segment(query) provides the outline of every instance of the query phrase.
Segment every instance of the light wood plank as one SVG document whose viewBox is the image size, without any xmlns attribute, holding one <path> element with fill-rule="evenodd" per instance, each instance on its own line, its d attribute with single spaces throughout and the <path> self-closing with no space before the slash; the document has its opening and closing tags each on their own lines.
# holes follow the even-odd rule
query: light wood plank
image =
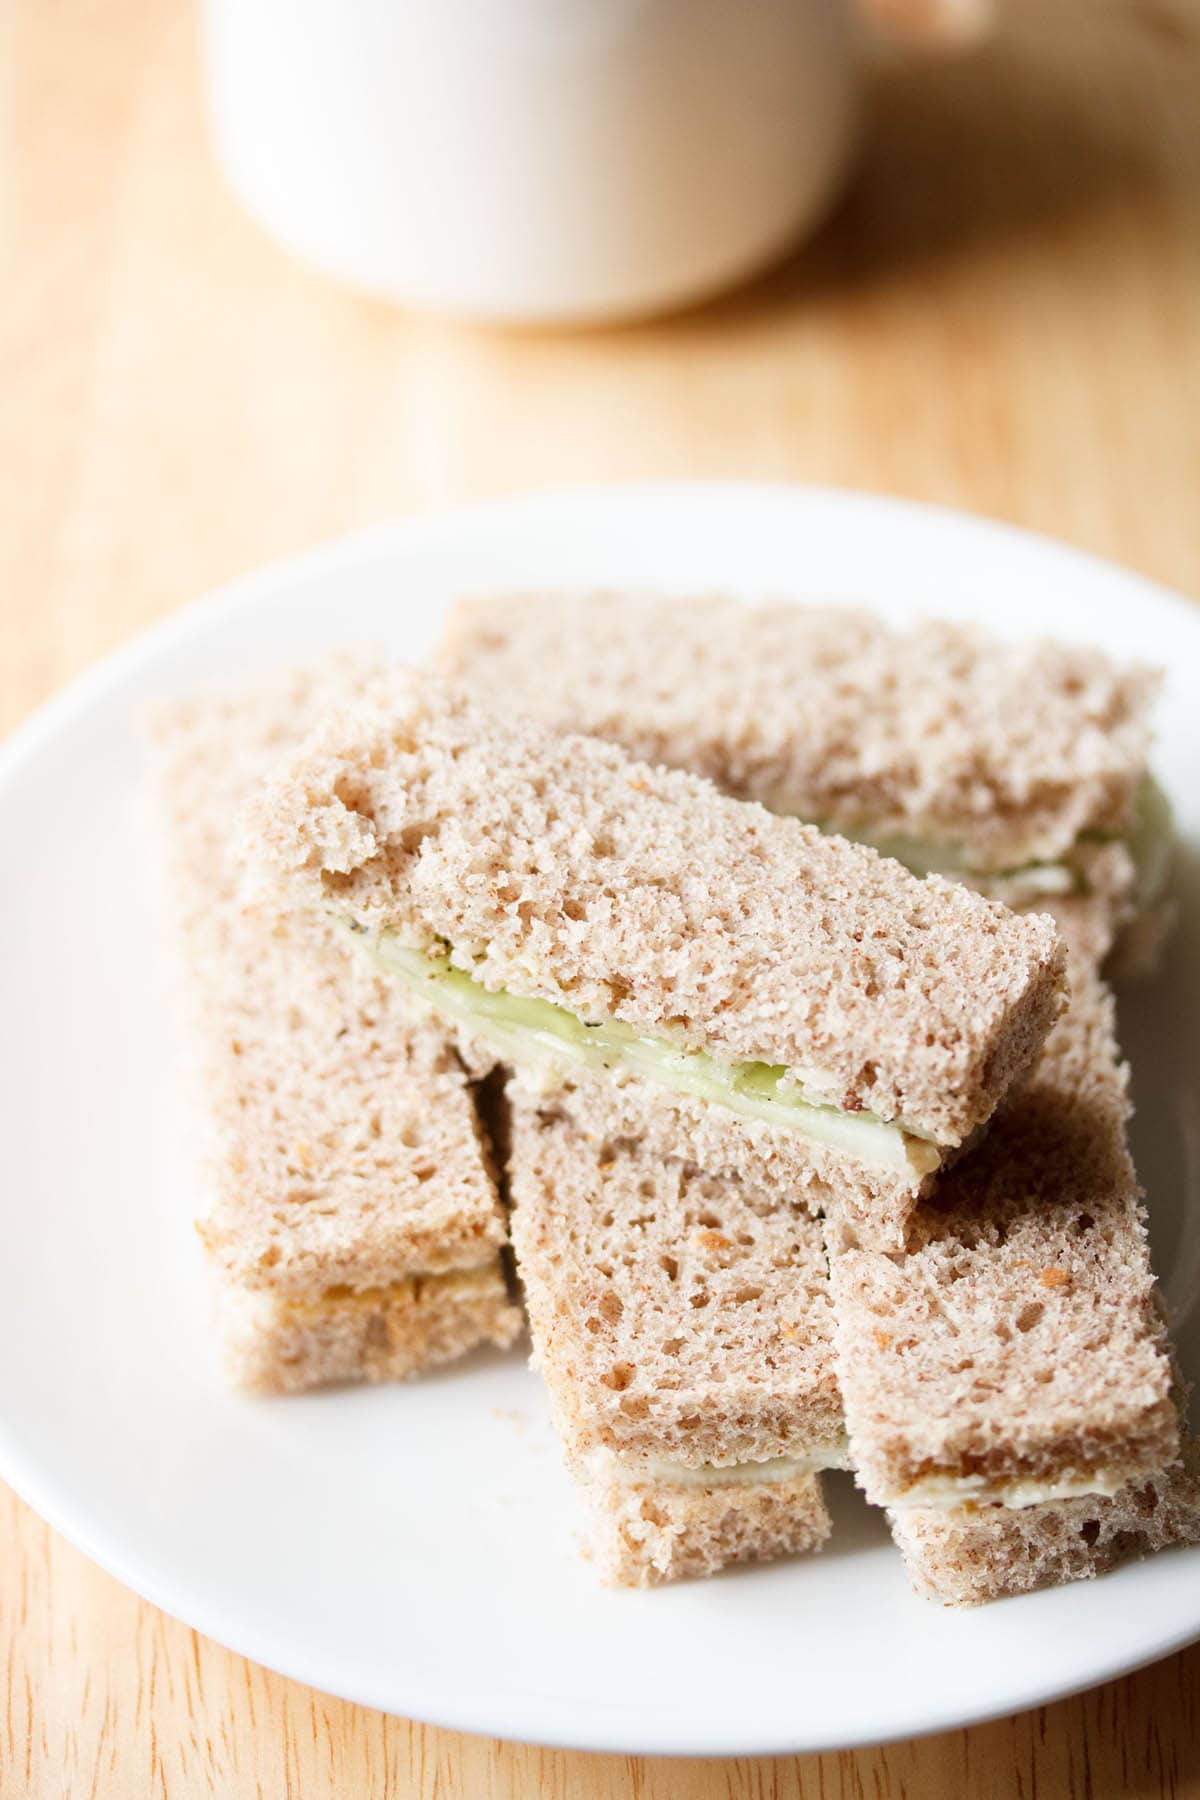
<svg viewBox="0 0 1200 1800">
<path fill-rule="evenodd" d="M 802 479 L 878 488 L 971 508 L 1055 533 L 1193 592 L 1200 588 L 1200 11 L 1191 0 L 1011 0 L 998 43 L 974 61 L 896 70 L 883 79 L 859 178 L 821 241 L 745 293 L 670 321 L 594 335 L 491 334 L 409 316 L 338 290 L 293 264 L 242 216 L 213 173 L 204 142 L 191 13 L 168 0 L 16 0 L 0 13 L 0 412 L 1 730 L 127 634 L 219 580 L 272 556 L 363 523 L 549 481 L 702 476 Z M 202 1640 L 120 1588 L 8 1496 L 0 1510 L 0 1794 L 359 1795 L 775 1800 L 869 1796 L 1200 1796 L 1200 1649 L 1076 1700 L 968 1733 L 817 1760 L 704 1764 L 570 1756 L 417 1728 L 308 1692 Z"/>
</svg>

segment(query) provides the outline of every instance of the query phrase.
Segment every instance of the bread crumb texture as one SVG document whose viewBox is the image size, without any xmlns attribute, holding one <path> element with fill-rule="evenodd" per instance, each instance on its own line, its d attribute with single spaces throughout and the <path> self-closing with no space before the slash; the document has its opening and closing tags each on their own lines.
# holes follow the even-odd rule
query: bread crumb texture
<svg viewBox="0 0 1200 1800">
<path fill-rule="evenodd" d="M 953 1510 L 913 1509 L 891 1515 L 892 1532 L 904 1555 L 916 1592 L 944 1605 L 965 1606 L 1100 1575 L 1129 1560 L 1176 1546 L 1200 1543 L 1200 1485 L 1195 1444 L 1189 1443 L 1182 1458 L 1162 1473 L 1133 1482 L 1112 1497 L 1092 1496 L 1013 1509 L 995 1506 Z"/>
<path fill-rule="evenodd" d="M 387 984 L 360 968 L 330 938 L 324 920 L 281 906 L 278 894 L 250 893 L 230 838 L 239 807 L 278 757 L 294 747 L 318 712 L 361 693 L 378 668 L 372 660 L 344 656 L 310 668 L 160 706 L 145 722 L 153 786 L 165 832 L 208 1203 L 197 1229 L 224 1279 L 249 1292 L 234 1358 L 252 1386 L 304 1385 L 301 1372 L 323 1370 L 322 1380 L 416 1365 L 423 1324 L 402 1327 L 402 1281 L 453 1270 L 484 1270 L 497 1281 L 504 1226 L 466 1081 L 439 1034 L 407 1024 Z M 520 1318 L 493 1288 L 489 1300 L 450 1303 L 448 1287 L 423 1307 L 445 1313 L 445 1332 L 507 1342 Z M 347 1299 L 327 1312 L 304 1316 L 294 1308 L 338 1289 L 375 1293 L 368 1307 Z"/>
<path fill-rule="evenodd" d="M 453 960 L 490 988 L 551 1000 L 585 1020 L 613 1019 L 706 1051 L 724 1065 L 752 1059 L 829 1077 L 833 1103 L 896 1120 L 943 1144 L 955 1145 L 989 1115 L 1014 1077 L 1030 1064 L 1060 1008 L 1063 954 L 1051 919 L 1016 916 L 956 884 L 915 878 L 876 853 L 725 797 L 700 778 L 635 762 L 613 744 L 491 718 L 461 693 L 425 676 L 397 674 L 330 720 L 279 771 L 247 815 L 250 845 L 294 876 L 314 909 L 330 903 L 371 932 L 390 928 L 417 948 L 452 945 Z"/>
<path fill-rule="evenodd" d="M 800 1554 L 820 1548 L 832 1529 L 818 1476 L 807 1476 L 791 1481 L 738 1487 L 699 1489 L 652 1481 L 640 1486 L 593 1484 L 585 1490 L 588 1550 L 605 1584 L 646 1588 L 684 1578 L 710 1576 L 730 1565 Z"/>
<path fill-rule="evenodd" d="M 216 1309 L 226 1369 L 234 1384 L 253 1393 L 282 1394 L 333 1384 L 401 1380 L 456 1358 L 482 1342 L 509 1345 L 521 1334 L 522 1318 L 509 1297 L 498 1257 L 476 1270 L 406 1278 L 380 1289 L 331 1288 L 307 1302 L 225 1281 L 217 1284 Z"/>
<path fill-rule="evenodd" d="M 559 1114 L 514 1095 L 510 1172 L 514 1247 L 525 1290 L 535 1355 L 549 1390 L 554 1418 L 569 1457 L 577 1461 L 598 1448 L 627 1457 L 663 1457 L 692 1466 L 797 1456 L 840 1439 L 843 1421 L 834 1365 L 832 1312 L 820 1227 L 797 1208 L 682 1163 L 648 1156 L 636 1142 L 589 1139 Z"/>
<path fill-rule="evenodd" d="M 1143 1208 L 1126 1141 L 1127 1073 L 1115 1044 L 1113 999 L 1084 960 L 1072 972 L 1073 1001 L 1027 1085 L 1006 1103 L 980 1147 L 949 1172 L 914 1222 L 908 1255 L 898 1257 L 862 1250 L 831 1220 L 827 1225 L 841 1387 L 858 1479 L 876 1504 L 895 1503 L 923 1479 L 971 1478 L 989 1492 L 1019 1481 L 1057 1482 L 1067 1477 L 1115 1483 L 1160 1470 L 1177 1455 L 1179 1431 L 1168 1348 L 1149 1259 Z"/>
<path fill-rule="evenodd" d="M 718 1177 L 731 1177 L 804 1208 L 813 1216 L 834 1205 L 843 1219 L 853 1222 L 862 1242 L 884 1249 L 903 1249 L 920 1196 L 935 1185 L 937 1176 L 861 1163 L 803 1134 L 739 1115 L 642 1077 L 619 1079 L 586 1070 L 571 1070 L 550 1083 L 514 1072 L 511 1089 L 577 1119 L 580 1129 L 594 1138 L 625 1139 L 638 1144 L 644 1156 L 688 1160 Z"/>
<path fill-rule="evenodd" d="M 961 846 L 976 869 L 997 870 L 1060 857 L 1083 832 L 1120 833 L 1128 828 L 1148 745 L 1148 711 L 1159 677 L 1145 666 L 1119 667 L 1095 649 L 1042 642 L 1002 643 L 970 627 L 937 621 L 897 630 L 866 610 L 774 602 L 750 607 L 728 598 L 558 593 L 499 596 L 461 602 L 453 616 L 439 659 L 445 672 L 542 723 L 619 741 L 644 760 L 694 770 L 741 797 L 840 829 Z"/>
</svg>

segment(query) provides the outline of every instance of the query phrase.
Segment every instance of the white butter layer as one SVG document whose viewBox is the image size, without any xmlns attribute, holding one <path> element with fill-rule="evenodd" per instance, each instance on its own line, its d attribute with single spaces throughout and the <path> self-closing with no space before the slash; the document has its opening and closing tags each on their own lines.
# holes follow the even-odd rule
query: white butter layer
<svg viewBox="0 0 1200 1800">
<path fill-rule="evenodd" d="M 706 1464 L 688 1465 L 669 1458 L 621 1456 L 611 1450 L 597 1449 L 576 1464 L 578 1473 L 586 1480 L 612 1485 L 638 1486 L 650 1483 L 700 1489 L 782 1483 L 808 1477 L 829 1469 L 850 1468 L 849 1444 L 842 1438 L 797 1455 L 723 1465 Z"/>
<path fill-rule="evenodd" d="M 923 1478 L 898 1497 L 887 1502 L 890 1511 L 905 1511 L 918 1508 L 954 1510 L 970 1506 L 998 1505 L 1013 1511 L 1048 1502 L 1091 1496 L 1112 1497 L 1126 1484 L 1128 1476 L 1092 1471 L 1067 1473 L 1055 1481 L 1016 1480 L 997 1482 L 984 1477 L 957 1477 L 940 1475 Z"/>
</svg>

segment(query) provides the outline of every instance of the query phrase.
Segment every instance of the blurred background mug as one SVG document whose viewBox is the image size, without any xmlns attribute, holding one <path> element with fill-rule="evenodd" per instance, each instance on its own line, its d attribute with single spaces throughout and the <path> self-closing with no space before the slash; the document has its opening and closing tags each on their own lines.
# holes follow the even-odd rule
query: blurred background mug
<svg viewBox="0 0 1200 1800">
<path fill-rule="evenodd" d="M 206 65 L 215 144 L 228 180 L 249 211 L 295 254 L 350 283 L 407 303 L 493 320 L 538 323 L 608 320 L 683 305 L 722 289 L 769 262 L 816 224 L 836 193 L 852 159 L 861 97 L 864 24 L 851 0 L 206 0 Z"/>
</svg>

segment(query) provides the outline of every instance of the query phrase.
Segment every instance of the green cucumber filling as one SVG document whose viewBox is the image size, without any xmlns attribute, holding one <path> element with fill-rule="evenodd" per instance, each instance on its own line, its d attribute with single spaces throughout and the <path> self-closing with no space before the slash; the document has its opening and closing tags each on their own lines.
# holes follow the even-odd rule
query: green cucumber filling
<svg viewBox="0 0 1200 1800">
<path fill-rule="evenodd" d="M 1058 860 L 1029 862 L 1020 866 L 990 870 L 974 869 L 967 851 L 961 845 L 932 843 L 859 829 L 846 834 L 897 860 L 919 877 L 934 873 L 956 878 L 969 874 L 1019 884 L 1030 892 L 1051 895 L 1079 894 L 1088 890 L 1084 851 L 1086 846 L 1118 840 L 1100 832 L 1087 832 Z M 1135 868 L 1135 900 L 1140 907 L 1149 906 L 1160 895 L 1168 874 L 1172 819 L 1169 801 L 1158 783 L 1147 774 L 1138 787 L 1130 829 L 1123 836 Z M 821 829 L 837 831 L 836 822 L 826 822 Z"/>
<path fill-rule="evenodd" d="M 798 1132 L 860 1160 L 920 1176 L 933 1171 L 941 1161 L 939 1147 L 897 1122 L 888 1122 L 867 1111 L 851 1113 L 813 1097 L 785 1068 L 753 1060 L 724 1066 L 705 1053 L 644 1034 L 617 1019 L 585 1022 L 554 1002 L 490 990 L 450 963 L 448 948 L 439 956 L 403 944 L 389 931 L 371 939 L 361 927 L 342 920 L 342 924 L 388 975 L 400 981 L 431 1011 L 459 1023 L 515 1064 L 571 1065 L 642 1077 L 748 1117 Z"/>
<path fill-rule="evenodd" d="M 823 1097 L 821 1077 L 799 1078 L 781 1066 L 758 1061 L 723 1065 L 704 1052 L 645 1034 L 616 1019 L 585 1022 L 554 1002 L 490 990 L 451 963 L 449 945 L 432 954 L 403 944 L 389 931 L 371 939 L 360 925 L 339 921 L 361 948 L 368 949 L 387 974 L 402 982 L 427 1008 L 464 1026 L 513 1063 L 565 1064 L 646 1078 L 747 1117 L 798 1132 L 862 1161 L 920 1175 L 932 1172 L 942 1159 L 938 1147 L 901 1121 L 886 1121 L 867 1111 L 847 1113 Z M 1169 865 L 1171 813 L 1165 794 L 1150 776 L 1139 787 L 1132 824 L 1125 838 L 1137 873 L 1136 896 L 1139 906 L 1149 906 L 1162 890 Z M 915 874 L 961 875 L 969 868 L 966 853 L 955 847 L 859 833 L 855 837 L 904 863 Z M 1063 859 L 990 872 L 1046 895 L 1086 891 L 1085 870 L 1069 851 Z M 1100 834 L 1083 834 L 1078 845 L 1105 841 Z"/>
<path fill-rule="evenodd" d="M 1172 810 L 1166 794 L 1154 778 L 1147 774 L 1140 785 L 1135 803 L 1133 820 L 1125 840 L 1136 871 L 1136 899 L 1139 906 L 1149 906 L 1160 897 L 1166 885 L 1170 869 L 1173 828 Z"/>
</svg>

